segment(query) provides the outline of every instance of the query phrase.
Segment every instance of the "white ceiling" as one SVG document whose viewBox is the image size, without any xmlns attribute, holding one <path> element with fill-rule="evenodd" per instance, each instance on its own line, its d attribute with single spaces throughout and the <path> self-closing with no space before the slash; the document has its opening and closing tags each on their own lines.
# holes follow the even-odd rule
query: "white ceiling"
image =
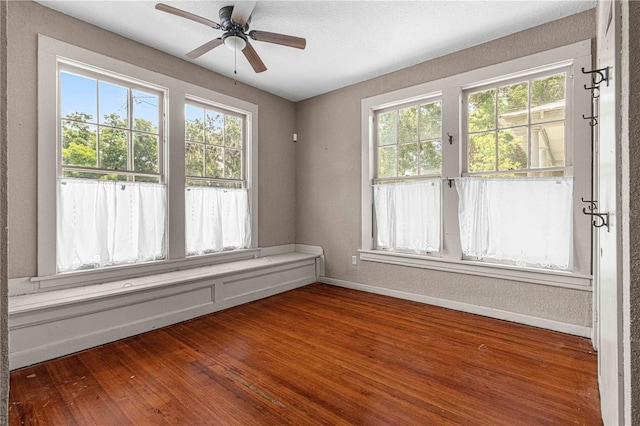
<svg viewBox="0 0 640 426">
<path fill-rule="evenodd" d="M 237 80 L 293 101 L 299 101 L 393 71 L 595 7 L 595 0 L 530 0 L 402 1 L 281 1 L 263 0 L 257 2 L 251 18 L 250 28 L 307 38 L 307 48 L 302 50 L 257 41 L 251 42 L 269 70 L 259 74 L 255 73 L 242 54 L 237 56 Z M 222 31 L 154 9 L 156 1 L 142 0 L 103 1 L 37 0 L 41 4 L 181 58 L 188 52 L 208 41 L 221 35 Z M 221 46 L 191 62 L 229 77 L 234 77 L 234 52 Z M 186 1 L 162 0 L 162 2 L 218 22 L 218 11 L 221 7 L 234 4 L 238 0 L 216 1 Z"/>
</svg>

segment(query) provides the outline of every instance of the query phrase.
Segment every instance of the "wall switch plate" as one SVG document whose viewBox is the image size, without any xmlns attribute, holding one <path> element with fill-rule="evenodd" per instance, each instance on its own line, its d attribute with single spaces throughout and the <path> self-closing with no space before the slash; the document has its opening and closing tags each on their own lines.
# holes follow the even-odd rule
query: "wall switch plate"
<svg viewBox="0 0 640 426">
<path fill-rule="evenodd" d="M 351 260 L 352 264 L 353 265 L 357 265 L 357 256 L 352 256 Z"/>
</svg>

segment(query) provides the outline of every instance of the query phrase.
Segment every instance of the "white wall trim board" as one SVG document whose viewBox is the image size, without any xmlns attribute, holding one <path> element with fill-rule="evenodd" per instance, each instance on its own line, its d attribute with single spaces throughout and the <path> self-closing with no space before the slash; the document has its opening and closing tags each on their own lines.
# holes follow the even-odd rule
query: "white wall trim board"
<svg viewBox="0 0 640 426">
<path fill-rule="evenodd" d="M 361 260 L 427 269 L 458 273 L 523 282 L 532 283 L 592 292 L 592 277 L 561 271 L 526 268 L 467 260 L 453 261 L 432 256 L 425 256 L 378 250 L 358 250 Z"/>
<path fill-rule="evenodd" d="M 318 281 L 323 283 L 402 299 L 409 300 L 445 308 L 489 317 L 564 333 L 587 338 L 591 338 L 591 328 L 528 315 L 460 302 L 395 290 L 326 277 L 318 277 Z"/>
<path fill-rule="evenodd" d="M 315 282 L 318 254 L 292 252 L 296 245 L 286 245 L 267 249 L 264 253 L 280 253 L 262 257 L 105 283 L 11 297 L 9 301 L 9 315 L 10 369 L 19 368 L 204 315 L 283 292 Z"/>
<path fill-rule="evenodd" d="M 325 276 L 325 259 L 324 252 L 322 247 L 309 245 L 299 244 L 295 244 L 295 251 L 299 253 L 313 254 L 318 256 L 316 263 L 316 276 Z"/>
</svg>

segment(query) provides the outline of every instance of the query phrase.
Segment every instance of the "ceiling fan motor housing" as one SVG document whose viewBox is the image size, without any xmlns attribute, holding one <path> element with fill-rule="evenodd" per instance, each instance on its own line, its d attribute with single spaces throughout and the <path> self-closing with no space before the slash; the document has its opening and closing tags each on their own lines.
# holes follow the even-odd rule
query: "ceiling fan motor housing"
<svg viewBox="0 0 640 426">
<path fill-rule="evenodd" d="M 220 24 L 223 30 L 227 31 L 234 30 L 243 33 L 249 30 L 250 16 L 247 20 L 246 24 L 243 26 L 241 26 L 232 20 L 231 18 L 233 10 L 233 6 L 224 6 L 219 11 Z"/>
</svg>

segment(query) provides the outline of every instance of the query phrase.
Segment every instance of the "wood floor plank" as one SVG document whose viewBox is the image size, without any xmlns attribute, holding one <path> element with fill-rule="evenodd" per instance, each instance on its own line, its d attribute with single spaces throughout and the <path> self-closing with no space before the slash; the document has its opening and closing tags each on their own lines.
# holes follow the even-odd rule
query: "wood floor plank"
<svg viewBox="0 0 640 426">
<path fill-rule="evenodd" d="M 321 284 L 316 284 L 52 361 L 11 372 L 10 424 L 146 425 L 181 424 L 269 425 L 273 424 L 382 425 L 398 424 L 477 425 L 601 424 L 597 383 L 597 356 L 587 339 L 412 302 Z"/>
</svg>

